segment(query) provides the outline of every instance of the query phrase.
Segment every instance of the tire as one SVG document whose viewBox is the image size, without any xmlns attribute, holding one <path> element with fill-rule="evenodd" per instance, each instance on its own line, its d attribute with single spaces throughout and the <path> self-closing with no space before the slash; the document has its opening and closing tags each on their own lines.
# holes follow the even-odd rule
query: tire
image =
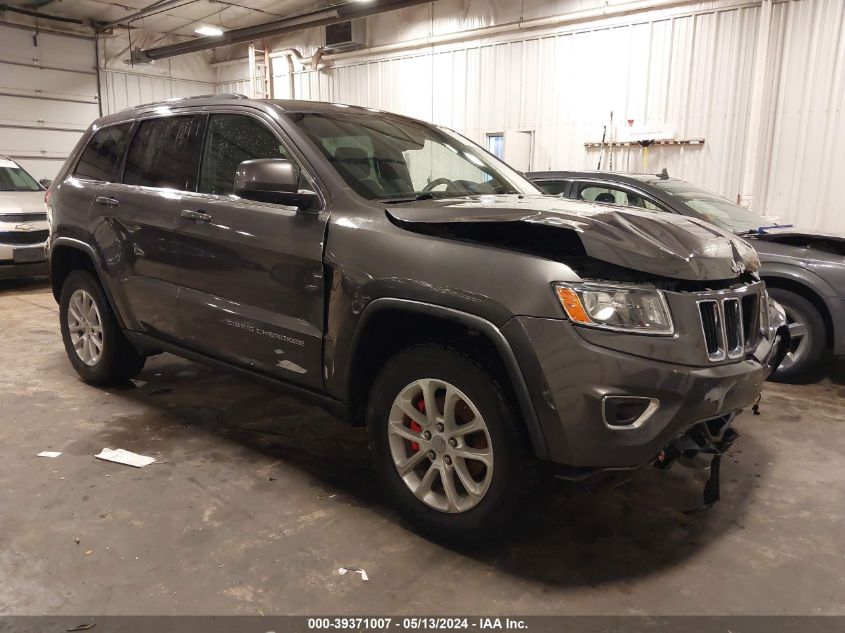
<svg viewBox="0 0 845 633">
<path fill-rule="evenodd" d="M 367 406 L 367 423 L 376 472 L 385 493 L 405 519 L 420 531 L 439 540 L 460 543 L 490 541 L 502 538 L 524 513 L 537 487 L 537 464 L 518 425 L 516 416 L 493 377 L 476 361 L 455 349 L 441 345 L 427 344 L 405 349 L 390 359 L 374 381 Z M 418 467 L 401 476 L 396 464 L 406 462 L 415 459 Z M 426 394 L 432 394 L 437 406 L 433 417 L 429 417 Z M 446 397 L 455 402 L 452 417 L 444 413 Z M 483 431 L 467 432 L 471 425 L 480 420 Z M 405 436 L 410 431 L 420 442 L 412 442 Z M 414 418 L 405 413 L 409 403 L 413 408 Z M 447 428 L 437 427 L 437 419 L 447 423 Z M 443 476 L 454 482 L 447 489 Z M 411 490 L 416 483 L 420 498 Z M 400 397 L 407 403 L 404 407 L 399 405 Z M 433 434 L 426 440 L 426 431 Z"/>
<path fill-rule="evenodd" d="M 69 360 L 80 377 L 87 383 L 99 386 L 116 386 L 126 382 L 140 372 L 145 362 L 145 357 L 139 354 L 124 335 L 98 280 L 85 270 L 73 270 L 65 280 L 60 297 L 60 322 L 62 338 Z M 78 318 L 81 312 L 85 312 L 84 319 Z M 86 310 L 79 310 L 83 305 Z M 87 335 L 87 342 L 83 337 Z"/>
<path fill-rule="evenodd" d="M 772 375 L 771 380 L 783 382 L 799 382 L 803 380 L 811 380 L 825 355 L 826 349 L 826 330 L 823 318 L 816 307 L 806 298 L 794 292 L 779 288 L 770 288 L 768 291 L 771 297 L 784 307 L 790 326 L 790 331 L 794 338 L 790 345 L 790 349 L 779 368 Z"/>
</svg>

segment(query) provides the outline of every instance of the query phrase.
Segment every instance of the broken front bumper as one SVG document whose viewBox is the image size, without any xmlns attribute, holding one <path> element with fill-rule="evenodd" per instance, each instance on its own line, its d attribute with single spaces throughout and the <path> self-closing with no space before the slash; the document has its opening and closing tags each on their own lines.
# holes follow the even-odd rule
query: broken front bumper
<svg viewBox="0 0 845 633">
<path fill-rule="evenodd" d="M 545 442 L 549 461 L 580 469 L 608 469 L 637 467 L 651 464 L 670 443 L 700 423 L 725 418 L 757 402 L 764 381 L 784 356 L 788 335 L 787 326 L 774 323 L 768 336 L 762 338 L 753 355 L 736 362 L 704 367 L 658 361 L 617 350 L 618 338 L 609 347 L 597 346 L 594 330 L 589 342 L 566 320 L 519 317 L 511 320 L 503 330 L 513 347 L 529 388 Z M 603 331 L 602 336 L 619 337 L 616 333 Z"/>
</svg>

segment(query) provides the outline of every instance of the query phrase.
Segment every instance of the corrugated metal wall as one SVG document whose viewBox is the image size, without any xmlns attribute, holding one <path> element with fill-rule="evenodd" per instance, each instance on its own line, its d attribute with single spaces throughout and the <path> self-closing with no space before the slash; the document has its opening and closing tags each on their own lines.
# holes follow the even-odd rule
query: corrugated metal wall
<svg viewBox="0 0 845 633">
<path fill-rule="evenodd" d="M 845 112 L 845 0 L 805 0 L 774 5 L 771 45 L 778 53 L 772 56 L 769 72 L 773 95 L 768 105 L 766 122 L 767 134 L 761 174 L 754 192 L 758 204 L 783 221 L 845 233 L 845 205 L 839 187 L 845 168 L 845 123 L 841 120 Z"/>
<path fill-rule="evenodd" d="M 482 144 L 489 133 L 535 131 L 531 165 L 532 169 L 596 168 L 597 152 L 583 147 L 585 142 L 598 141 L 613 109 L 619 138 L 630 118 L 638 126 L 672 129 L 676 139 L 705 138 L 704 146 L 650 148 L 648 171 L 663 169 L 735 200 L 740 193 L 746 149 L 757 37 L 761 12 L 759 1 L 715 0 L 651 12 L 574 25 L 544 32 L 516 32 L 491 39 L 461 42 L 409 51 L 338 60 L 322 71 L 300 70 L 295 74 L 295 97 L 351 103 L 398 112 L 452 127 Z M 845 167 L 845 126 L 840 125 L 845 73 L 844 0 L 788 0 L 775 3 L 768 73 L 771 79 L 765 106 L 767 114 L 760 175 L 755 181 L 753 205 L 760 212 L 821 229 L 845 231 L 845 218 L 834 194 L 834 166 Z M 218 91 L 247 92 L 245 66 L 225 66 L 218 69 Z M 640 171 L 644 167 L 641 147 L 616 149 L 613 168 Z M 469 28 L 497 21 L 480 15 L 477 3 L 464 3 L 464 12 L 453 11 Z M 286 60 L 274 62 L 275 94 L 281 98 L 289 96 Z M 437 16 L 416 8 L 415 16 L 431 30 L 455 30 L 455 24 L 437 27 Z M 394 18 L 393 33 L 408 30 L 400 11 Z M 390 14 L 380 17 L 379 33 L 389 33 Z M 557 12 L 574 9 L 571 2 L 556 6 Z M 315 39 L 310 33 L 302 38 L 309 48 Z M 544 15 L 535 5 L 532 13 Z"/>
<path fill-rule="evenodd" d="M 207 94 L 215 94 L 217 84 L 210 82 L 194 81 L 137 73 L 108 70 L 101 70 L 103 109 L 104 114 L 116 112 L 131 106 L 178 97 L 183 97 Z"/>
</svg>

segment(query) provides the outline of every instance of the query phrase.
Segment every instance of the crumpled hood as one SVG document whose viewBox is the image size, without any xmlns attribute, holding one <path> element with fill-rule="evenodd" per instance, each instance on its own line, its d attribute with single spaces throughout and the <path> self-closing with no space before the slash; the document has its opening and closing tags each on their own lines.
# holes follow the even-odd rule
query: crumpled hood
<svg viewBox="0 0 845 633">
<path fill-rule="evenodd" d="M 398 223 L 412 230 L 415 223 L 422 223 L 447 226 L 452 224 L 526 222 L 549 227 L 548 239 L 555 240 L 555 230 L 568 230 L 577 233 L 587 255 L 593 258 L 627 268 L 665 277 L 687 280 L 720 280 L 736 278 L 743 271 L 756 272 L 759 268 L 759 258 L 751 246 L 734 234 L 697 219 L 669 213 L 644 212 L 547 196 L 496 195 L 421 201 L 390 206 L 385 211 Z"/>
<path fill-rule="evenodd" d="M 0 191 L 0 214 L 7 213 L 22 213 L 26 212 L 39 213 L 44 213 L 44 191 L 27 192 L 11 191 Z"/>
</svg>

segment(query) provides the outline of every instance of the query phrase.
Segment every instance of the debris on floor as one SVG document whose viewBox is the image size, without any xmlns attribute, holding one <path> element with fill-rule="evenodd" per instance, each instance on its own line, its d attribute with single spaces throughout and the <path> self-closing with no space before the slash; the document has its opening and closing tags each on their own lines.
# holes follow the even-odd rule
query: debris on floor
<svg viewBox="0 0 845 633">
<path fill-rule="evenodd" d="M 140 388 L 145 386 L 148 384 L 147 381 L 145 381 L 138 379 L 130 379 L 130 381 L 135 387 Z"/>
<path fill-rule="evenodd" d="M 140 468 L 144 467 L 155 462 L 155 458 L 141 455 L 122 449 L 115 449 L 105 448 L 98 454 L 94 457 L 104 460 L 118 463 Z"/>
<path fill-rule="evenodd" d="M 357 573 L 361 575 L 362 580 L 367 581 L 369 580 L 367 573 L 364 569 L 356 567 L 341 567 L 337 570 L 340 575 L 344 575 L 348 573 Z"/>
<path fill-rule="evenodd" d="M 56 451 L 43 451 L 39 453 L 35 456 L 41 457 L 50 458 L 55 458 L 61 455 L 63 453 Z"/>
</svg>

